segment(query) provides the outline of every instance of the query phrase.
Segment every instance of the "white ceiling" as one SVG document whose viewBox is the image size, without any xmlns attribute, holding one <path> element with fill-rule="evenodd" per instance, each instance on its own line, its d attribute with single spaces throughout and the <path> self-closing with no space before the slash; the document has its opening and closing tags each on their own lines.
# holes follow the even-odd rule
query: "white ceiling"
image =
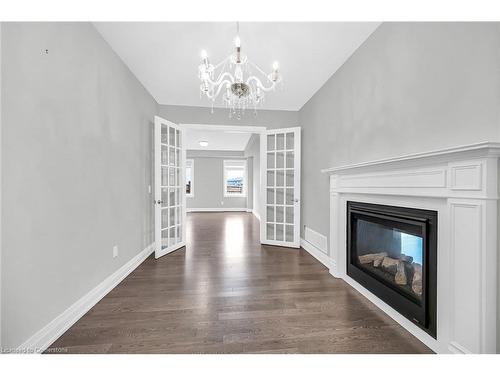
<svg viewBox="0 0 500 375">
<path fill-rule="evenodd" d="M 197 68 L 200 63 L 200 51 L 206 49 L 212 62 L 217 63 L 231 53 L 236 29 L 235 23 L 208 22 L 105 22 L 95 24 L 96 28 L 158 102 L 162 104 L 200 106 L 210 106 L 210 102 L 205 98 L 200 98 Z M 240 24 L 240 34 L 243 52 L 266 72 L 270 72 L 273 61 L 279 61 L 284 84 L 283 89 L 267 95 L 264 108 L 279 110 L 299 110 L 326 81 L 367 38 L 379 24 L 371 22 L 329 22 L 325 23 L 297 22 L 277 23 L 254 22 Z"/>
<path fill-rule="evenodd" d="M 185 130 L 186 150 L 206 150 L 229 151 L 242 151 L 245 149 L 252 134 L 251 133 L 231 131 L 213 130 L 204 130 L 187 128 Z M 204 147 L 199 145 L 199 141 L 208 141 L 208 146 Z"/>
</svg>

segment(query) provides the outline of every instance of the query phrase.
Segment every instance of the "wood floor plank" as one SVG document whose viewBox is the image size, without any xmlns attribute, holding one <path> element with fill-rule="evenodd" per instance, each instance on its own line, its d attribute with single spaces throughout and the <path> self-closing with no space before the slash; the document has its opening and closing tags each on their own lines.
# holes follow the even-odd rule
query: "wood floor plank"
<svg viewBox="0 0 500 375">
<path fill-rule="evenodd" d="M 431 351 L 346 283 L 331 276 L 326 268 L 304 250 L 291 249 L 261 245 L 259 241 L 259 223 L 251 213 L 189 213 L 186 247 L 157 260 L 151 256 L 77 322 L 48 349 L 47 353 L 431 353 Z"/>
</svg>

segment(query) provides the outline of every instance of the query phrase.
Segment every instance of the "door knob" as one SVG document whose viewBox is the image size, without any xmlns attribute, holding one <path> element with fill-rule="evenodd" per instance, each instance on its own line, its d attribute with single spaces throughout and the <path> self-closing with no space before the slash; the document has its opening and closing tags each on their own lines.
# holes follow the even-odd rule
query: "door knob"
<svg viewBox="0 0 500 375">
<path fill-rule="evenodd" d="M 159 205 L 165 203 L 161 200 L 157 200 L 155 203 Z"/>
<path fill-rule="evenodd" d="M 297 198 L 295 198 L 294 201 L 295 203 L 299 203 L 297 202 L 301 201 Z"/>
</svg>

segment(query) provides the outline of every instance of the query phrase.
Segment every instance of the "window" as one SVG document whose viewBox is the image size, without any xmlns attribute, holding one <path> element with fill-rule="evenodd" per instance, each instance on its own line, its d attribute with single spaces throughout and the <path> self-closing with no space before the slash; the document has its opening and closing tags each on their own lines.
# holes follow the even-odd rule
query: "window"
<svg viewBox="0 0 500 375">
<path fill-rule="evenodd" d="M 189 197 L 194 197 L 194 160 L 190 159 L 186 159 L 186 175 L 185 173 L 186 182 L 185 180 L 186 186 L 186 196 Z"/>
<path fill-rule="evenodd" d="M 223 179 L 224 197 L 242 197 L 246 196 L 246 188 L 247 180 L 246 166 L 247 168 L 246 160 L 224 160 L 223 169 Z"/>
</svg>

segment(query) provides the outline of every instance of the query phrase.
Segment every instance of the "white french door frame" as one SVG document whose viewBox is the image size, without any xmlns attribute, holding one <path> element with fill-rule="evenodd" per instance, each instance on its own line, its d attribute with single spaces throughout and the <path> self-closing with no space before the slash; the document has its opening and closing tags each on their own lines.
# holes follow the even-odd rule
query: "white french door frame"
<svg viewBox="0 0 500 375">
<path fill-rule="evenodd" d="M 182 126 L 173 123 L 158 116 L 155 116 L 154 123 L 154 201 L 155 249 L 155 258 L 158 258 L 185 246 L 186 244 L 186 203 L 185 180 L 186 156 L 184 130 Z M 173 166 L 169 163 L 166 165 L 162 165 L 162 146 L 166 146 L 167 150 L 168 158 L 170 158 L 170 139 L 167 134 L 167 142 L 163 143 L 161 137 L 162 126 L 166 126 L 169 130 L 174 129 L 179 131 L 179 139 L 174 137 L 174 147 L 179 148 L 179 153 Z M 172 188 L 170 180 L 170 175 L 167 175 L 168 182 L 166 186 L 162 186 L 162 167 L 172 168 L 173 167 L 180 169 L 177 181 Z M 166 228 L 162 227 L 162 212 L 167 209 L 168 223 Z M 180 204 L 171 204 L 171 199 L 170 190 L 174 189 L 174 196 L 176 196 L 175 190 L 178 190 L 177 198 L 173 201 Z M 162 231 L 168 231 L 168 246 L 163 246 L 164 239 L 162 235 Z M 163 206 L 162 189 L 167 189 L 167 203 Z M 174 210 L 174 225 L 170 226 L 170 210 Z M 171 241 L 170 236 L 172 227 L 174 232 L 174 241 Z M 180 230 L 180 236 L 176 234 Z"/>
<path fill-rule="evenodd" d="M 278 246 L 300 248 L 301 200 L 301 127 L 292 127 L 288 128 L 272 129 L 261 133 L 260 138 L 260 168 L 261 182 L 260 186 L 261 190 L 261 206 L 260 239 L 261 243 L 265 244 Z M 285 134 L 285 145 L 283 151 L 285 159 L 283 163 L 288 163 L 286 160 L 286 152 L 293 151 L 294 161 L 293 169 L 294 173 L 293 196 L 293 241 L 286 241 L 286 229 L 287 225 L 286 218 L 286 191 L 288 187 L 286 180 L 287 165 L 284 164 L 284 179 L 283 216 L 283 240 L 268 239 L 267 232 L 267 225 L 268 221 L 267 214 L 268 198 L 267 191 L 268 187 L 267 176 L 268 167 L 267 162 L 268 147 L 267 143 L 268 135 L 275 135 L 275 139 L 277 134 Z M 286 143 L 286 133 L 294 133 L 294 146 L 292 150 L 287 150 Z M 276 215 L 277 199 L 275 194 L 273 204 L 274 208 L 274 215 Z M 275 191 L 279 188 L 275 182 L 272 187 Z M 275 230 L 279 224 L 273 224 Z"/>
</svg>

